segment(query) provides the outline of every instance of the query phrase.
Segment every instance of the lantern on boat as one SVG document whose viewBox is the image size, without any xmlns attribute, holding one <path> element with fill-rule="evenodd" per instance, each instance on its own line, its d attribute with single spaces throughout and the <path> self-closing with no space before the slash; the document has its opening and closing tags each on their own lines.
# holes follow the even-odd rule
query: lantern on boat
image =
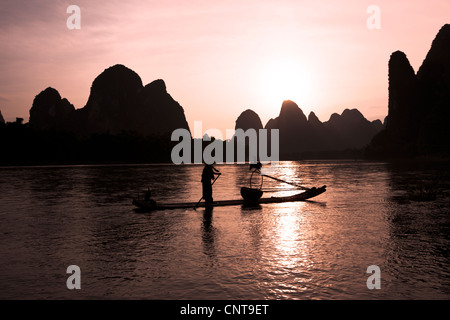
<svg viewBox="0 0 450 320">
<path fill-rule="evenodd" d="M 248 187 L 242 187 L 241 190 L 241 196 L 245 199 L 243 200 L 252 201 L 256 201 L 260 199 L 262 197 L 263 193 L 262 189 L 263 181 L 263 177 L 260 170 L 262 165 L 259 161 L 257 164 L 250 164 L 250 170 L 252 170 L 252 173 L 250 179 L 250 186 Z"/>
</svg>

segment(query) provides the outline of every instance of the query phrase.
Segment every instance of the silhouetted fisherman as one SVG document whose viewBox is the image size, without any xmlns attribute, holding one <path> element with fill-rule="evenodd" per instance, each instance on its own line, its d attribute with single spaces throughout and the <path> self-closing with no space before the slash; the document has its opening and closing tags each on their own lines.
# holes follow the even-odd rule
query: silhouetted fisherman
<svg viewBox="0 0 450 320">
<path fill-rule="evenodd" d="M 208 205 L 213 203 L 212 190 L 212 180 L 214 180 L 215 176 L 216 175 L 220 175 L 221 173 L 215 168 L 210 164 L 205 164 L 205 166 L 202 173 L 202 178 L 201 180 L 202 184 L 203 200 L 204 198 L 206 204 Z"/>
</svg>

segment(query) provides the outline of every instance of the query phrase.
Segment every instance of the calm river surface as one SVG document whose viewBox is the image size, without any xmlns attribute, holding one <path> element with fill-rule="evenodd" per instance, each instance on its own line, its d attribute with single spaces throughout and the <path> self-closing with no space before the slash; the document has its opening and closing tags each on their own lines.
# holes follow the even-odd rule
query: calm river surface
<svg viewBox="0 0 450 320">
<path fill-rule="evenodd" d="M 268 204 L 256 208 L 230 207 L 216 207 L 210 215 L 203 209 L 136 213 L 130 200 L 150 187 L 156 200 L 161 202 L 198 201 L 201 196 L 201 165 L 127 165 L 0 168 L 0 299 L 450 299 L 450 268 L 449 264 L 450 226 L 449 203 L 450 171 L 443 165 L 406 167 L 383 163 L 347 161 L 302 161 L 298 162 L 282 162 L 275 175 L 279 178 L 309 186 L 327 185 L 327 192 L 307 202 Z M 219 165 L 222 175 L 214 185 L 214 199 L 240 199 L 240 186 L 247 186 L 250 175 L 248 165 Z M 412 188 L 430 185 L 444 191 L 433 201 L 413 201 L 407 195 Z M 81 290 L 68 290 L 66 268 L 75 264 L 81 269 Z M 369 290 L 367 286 L 367 267 L 377 265 L 381 271 L 381 289 Z M 277 182 L 264 179 L 264 188 L 282 188 L 276 195 L 293 193 Z"/>
</svg>

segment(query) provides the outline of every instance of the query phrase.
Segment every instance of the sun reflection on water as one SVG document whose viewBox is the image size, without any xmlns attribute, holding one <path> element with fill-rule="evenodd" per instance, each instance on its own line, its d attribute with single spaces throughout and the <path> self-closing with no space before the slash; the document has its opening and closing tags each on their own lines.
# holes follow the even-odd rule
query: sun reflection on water
<svg viewBox="0 0 450 320">
<path fill-rule="evenodd" d="M 273 211 L 273 234 L 271 235 L 272 249 L 268 257 L 268 273 L 272 275 L 272 280 L 279 283 L 277 294 L 281 297 L 289 297 L 293 293 L 298 292 L 306 288 L 305 284 L 310 280 L 309 271 L 312 267 L 312 263 L 309 252 L 307 228 L 305 228 L 307 221 L 304 214 L 302 214 L 305 203 L 293 203 L 277 204 Z"/>
<path fill-rule="evenodd" d="M 277 167 L 277 173 L 271 176 L 276 178 L 293 184 L 302 185 L 303 182 L 301 177 L 302 173 L 299 169 L 298 163 L 291 161 L 286 161 Z M 277 193 L 273 196 L 289 196 L 303 191 L 303 190 L 292 185 L 287 183 L 283 183 L 279 181 L 275 181 L 267 177 L 264 180 L 264 189 L 269 190 L 270 193 Z"/>
</svg>

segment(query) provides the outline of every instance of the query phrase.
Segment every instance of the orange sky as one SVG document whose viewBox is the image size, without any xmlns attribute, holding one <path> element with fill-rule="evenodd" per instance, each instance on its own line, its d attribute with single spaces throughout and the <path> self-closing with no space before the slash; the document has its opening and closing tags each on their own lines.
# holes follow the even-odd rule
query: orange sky
<svg viewBox="0 0 450 320">
<path fill-rule="evenodd" d="M 361 0 L 327 1 L 208 0 L 186 1 L 89 1 L 85 0 L 53 1 L 2 0 L 0 7 L 0 109 L 8 122 L 22 116 L 28 122 L 30 108 L 35 95 L 49 86 L 54 87 L 77 108 L 82 108 L 87 101 L 92 81 L 105 69 L 115 64 L 123 64 L 140 74 L 144 85 L 160 77 L 165 80 L 168 91 L 183 107 L 191 130 L 195 120 L 203 120 L 203 128 L 232 129 L 239 114 L 249 108 L 258 113 L 264 125 L 269 119 L 278 115 L 283 99 L 290 99 L 296 102 L 306 114 L 313 110 L 321 121 L 326 121 L 334 111 L 340 113 L 346 108 L 358 108 L 369 120 L 382 119 L 387 115 L 387 67 L 390 54 L 397 50 L 404 51 L 416 72 L 425 57 L 437 32 L 446 23 L 450 23 L 450 0 L 411 1 Z M 78 5 L 81 9 L 81 30 L 69 30 L 66 25 L 68 5 Z M 365 23 L 370 15 L 366 11 L 371 4 L 380 7 L 381 29 L 371 31 Z"/>
</svg>

